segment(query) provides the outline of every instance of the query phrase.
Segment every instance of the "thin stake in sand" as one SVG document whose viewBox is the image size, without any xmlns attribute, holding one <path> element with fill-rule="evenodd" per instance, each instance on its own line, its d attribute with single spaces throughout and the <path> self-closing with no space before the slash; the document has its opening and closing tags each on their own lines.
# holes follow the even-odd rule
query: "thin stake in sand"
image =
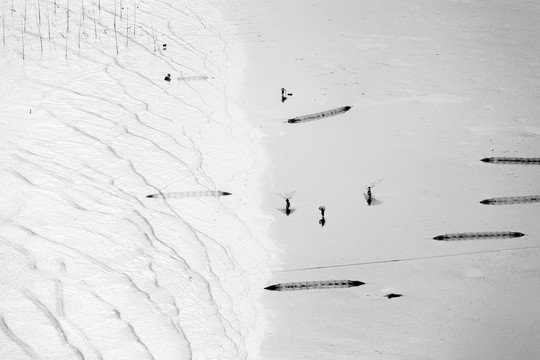
<svg viewBox="0 0 540 360">
<path fill-rule="evenodd" d="M 2 4 L 2 16 L 3 32 L 3 42 L 4 46 L 6 44 L 5 39 L 5 5 L 4 7 L 5 3 L 3 1 Z"/>
<path fill-rule="evenodd" d="M 67 60 L 68 56 L 68 42 L 69 24 L 69 0 L 67 1 L 66 16 L 66 24 L 65 49 L 65 57 Z"/>
<path fill-rule="evenodd" d="M 41 30 L 40 22 L 36 16 L 36 21 L 38 28 L 40 43 L 40 48 L 42 54 L 43 52 L 43 46 Z"/>
<path fill-rule="evenodd" d="M 79 19 L 78 34 L 78 49 L 80 53 L 81 43 L 81 19 Z"/>
<path fill-rule="evenodd" d="M 97 38 L 97 30 L 95 14 L 95 6 L 93 2 L 92 3 L 92 13 L 94 26 L 95 38 L 96 40 Z"/>
<path fill-rule="evenodd" d="M 51 40 L 50 23 L 49 4 L 48 6 L 49 2 L 47 0 L 47 7 L 46 5 L 47 13 L 47 19 L 48 33 L 48 37 L 49 43 Z"/>
<path fill-rule="evenodd" d="M 155 34 L 153 26 L 153 22 L 152 17 L 150 17 L 150 21 L 151 25 L 152 35 L 154 48 L 154 52 L 156 52 L 157 51 L 156 40 Z"/>
<path fill-rule="evenodd" d="M 136 0 L 134 0 L 134 30 L 133 29 L 134 39 L 135 39 L 136 32 L 136 28 L 137 12 L 137 5 Z"/>
<path fill-rule="evenodd" d="M 116 52 L 118 56 L 119 50 L 118 52 L 118 47 L 117 30 L 116 25 L 117 9 L 116 0 L 115 0 L 114 5 L 114 26 L 115 38 Z"/>
<path fill-rule="evenodd" d="M 23 62 L 25 59 L 25 55 L 24 42 L 24 38 L 23 23 L 23 19 L 21 16 L 21 34 L 22 50 L 22 54 Z"/>
<path fill-rule="evenodd" d="M 129 39 L 129 35 L 128 31 L 129 27 L 129 14 L 128 10 L 130 9 L 126 9 L 126 48 L 128 45 Z"/>
</svg>

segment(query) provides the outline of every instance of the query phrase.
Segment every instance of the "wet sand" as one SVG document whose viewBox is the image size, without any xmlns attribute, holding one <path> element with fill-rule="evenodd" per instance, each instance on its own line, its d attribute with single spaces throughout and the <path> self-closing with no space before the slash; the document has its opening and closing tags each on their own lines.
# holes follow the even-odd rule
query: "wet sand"
<svg viewBox="0 0 540 360">
<path fill-rule="evenodd" d="M 540 327 L 532 319 L 540 315 L 537 303 L 539 271 L 537 204 L 489 208 L 478 202 L 489 197 L 538 194 L 537 167 L 485 164 L 480 159 L 493 156 L 538 157 L 540 127 L 536 94 L 540 88 L 538 56 L 540 44 L 536 39 L 538 8 L 523 2 L 472 3 L 451 1 L 414 2 L 281 1 L 260 2 L 235 1 L 223 11 L 225 18 L 236 23 L 239 45 L 249 49 L 243 92 L 235 102 L 266 135 L 265 143 L 274 164 L 266 189 L 265 211 L 275 217 L 270 235 L 281 249 L 273 254 L 276 264 L 270 284 L 335 279 L 359 280 L 367 283 L 359 288 L 265 293 L 262 301 L 270 315 L 262 351 L 265 359 L 346 359 L 360 357 L 394 359 L 440 358 L 445 359 L 500 359 L 539 356 Z M 522 238 L 451 242 L 434 242 L 433 237 L 441 233 L 516 231 L 527 235 Z M 287 119 L 341 107 L 352 106 L 350 112 L 303 124 L 284 124 Z M 297 190 L 291 202 L 296 211 L 287 217 L 276 208 L 284 208 L 284 200 L 275 194 Z M 363 195 L 366 185 L 383 178 L 372 190 L 376 203 L 368 208 Z M 326 207 L 325 226 L 319 226 L 321 204 Z M 281 103 L 281 87 L 294 94 Z M 384 297 L 392 292 L 404 295 L 398 298 Z M 305 271 L 285 270 L 324 267 Z"/>
</svg>

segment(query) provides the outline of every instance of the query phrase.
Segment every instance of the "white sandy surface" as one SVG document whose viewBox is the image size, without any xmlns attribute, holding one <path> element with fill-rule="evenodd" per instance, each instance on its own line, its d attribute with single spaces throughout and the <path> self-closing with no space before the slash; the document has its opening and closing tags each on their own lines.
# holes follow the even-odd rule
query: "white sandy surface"
<svg viewBox="0 0 540 360">
<path fill-rule="evenodd" d="M 269 220 L 260 213 L 259 179 L 266 164 L 258 143 L 261 133 L 229 113 L 229 100 L 242 78 L 229 74 L 229 68 L 240 68 L 241 54 L 232 54 L 222 31 L 229 28 L 210 4 L 198 1 L 83 1 L 3 1 L 3 41 L 0 47 L 0 358 L 5 360 L 34 359 L 129 359 L 257 359 L 262 335 L 262 313 L 253 290 L 262 288 L 267 282 L 268 245 L 263 237 Z M 223 197 L 145 198 L 150 193 L 228 191 L 234 195 Z M 170 72 L 171 82 L 163 79 Z"/>
<path fill-rule="evenodd" d="M 539 6 L 531 1 L 371 1 L 240 1 L 221 3 L 225 18 L 236 25 L 239 45 L 250 48 L 250 60 L 243 94 L 235 101 L 267 135 L 266 142 L 275 162 L 265 207 L 274 217 L 272 236 L 281 248 L 273 259 L 279 263 L 269 284 L 292 281 L 347 279 L 365 281 L 366 285 L 352 289 L 318 290 L 299 292 L 265 292 L 263 301 L 270 313 L 267 337 L 262 349 L 265 359 L 531 359 L 540 357 L 540 290 L 539 205 L 483 206 L 478 201 L 492 197 L 540 194 L 538 166 L 489 165 L 478 160 L 491 156 L 539 157 L 540 151 L 540 65 Z M 527 236 L 515 239 L 438 242 L 431 238 L 447 232 L 521 231 Z M 354 108 L 342 115 L 303 124 L 284 124 L 285 119 L 348 105 Z M 429 259 L 296 271 L 285 270 L 323 266 L 441 256 Z M 291 202 L 296 211 L 288 217 L 276 210 L 285 206 L 278 194 L 297 190 Z M 384 178 L 372 191 L 379 203 L 369 208 L 362 197 L 366 184 Z M 326 206 L 326 226 L 318 226 L 320 205 Z M 282 87 L 293 94 L 283 103 L 279 102 Z M 382 296 L 389 293 L 404 295 L 390 300 Z"/>
</svg>

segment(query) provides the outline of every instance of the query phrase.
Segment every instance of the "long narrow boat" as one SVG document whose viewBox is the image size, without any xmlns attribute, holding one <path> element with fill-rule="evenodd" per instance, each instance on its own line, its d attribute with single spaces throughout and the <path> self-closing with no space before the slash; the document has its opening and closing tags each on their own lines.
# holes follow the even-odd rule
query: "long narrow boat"
<svg viewBox="0 0 540 360">
<path fill-rule="evenodd" d="M 480 201 L 481 204 L 488 205 L 501 205 L 516 204 L 520 204 L 540 202 L 540 195 L 531 195 L 527 196 L 505 197 L 499 197 L 487 199 Z"/>
<path fill-rule="evenodd" d="M 450 241 L 473 240 L 477 240 L 493 238 L 495 239 L 512 238 L 522 237 L 526 235 L 520 232 L 505 231 L 500 232 L 476 232 L 458 233 L 454 233 L 439 235 L 433 238 L 434 240 L 441 241 Z"/>
<path fill-rule="evenodd" d="M 209 190 L 207 191 L 196 191 L 176 192 L 158 193 L 152 194 L 145 196 L 148 198 L 175 198 L 196 197 L 200 197 L 211 196 L 209 197 L 226 196 L 231 195 L 231 193 L 222 191 L 215 191 Z"/>
<path fill-rule="evenodd" d="M 529 158 L 509 157 L 492 157 L 488 158 L 484 158 L 480 160 L 485 163 L 502 164 L 508 164 L 531 165 L 540 165 L 540 158 Z"/>
<path fill-rule="evenodd" d="M 352 280 L 327 280 L 325 281 L 312 281 L 302 282 L 280 283 L 266 287 L 265 288 L 266 290 L 277 291 L 288 291 L 303 290 L 320 289 L 343 288 L 347 288 L 360 286 L 365 284 L 364 282 Z"/>
<path fill-rule="evenodd" d="M 285 122 L 290 123 L 298 123 L 312 121 L 341 114 L 347 112 L 353 107 L 349 106 L 344 106 L 346 107 L 342 107 L 334 109 L 321 112 L 297 117 L 289 119 Z"/>
</svg>

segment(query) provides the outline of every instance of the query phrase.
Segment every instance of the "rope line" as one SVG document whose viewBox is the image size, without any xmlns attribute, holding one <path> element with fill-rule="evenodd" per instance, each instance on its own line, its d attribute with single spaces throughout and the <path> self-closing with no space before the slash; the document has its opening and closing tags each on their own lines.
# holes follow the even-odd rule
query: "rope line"
<svg viewBox="0 0 540 360">
<path fill-rule="evenodd" d="M 397 262 L 402 262 L 419 260 L 441 258 L 453 257 L 469 255 L 500 252 L 519 250 L 524 250 L 529 249 L 540 248 L 540 246 L 532 246 L 530 247 L 513 248 L 505 249 L 501 249 L 482 251 L 452 254 L 421 257 L 405 258 L 399 259 L 385 260 L 365 262 L 343 264 L 322 266 L 302 268 L 281 270 L 274 272 L 282 272 L 305 271 L 332 268 L 355 266 L 371 265 L 378 264 Z"/>
</svg>

